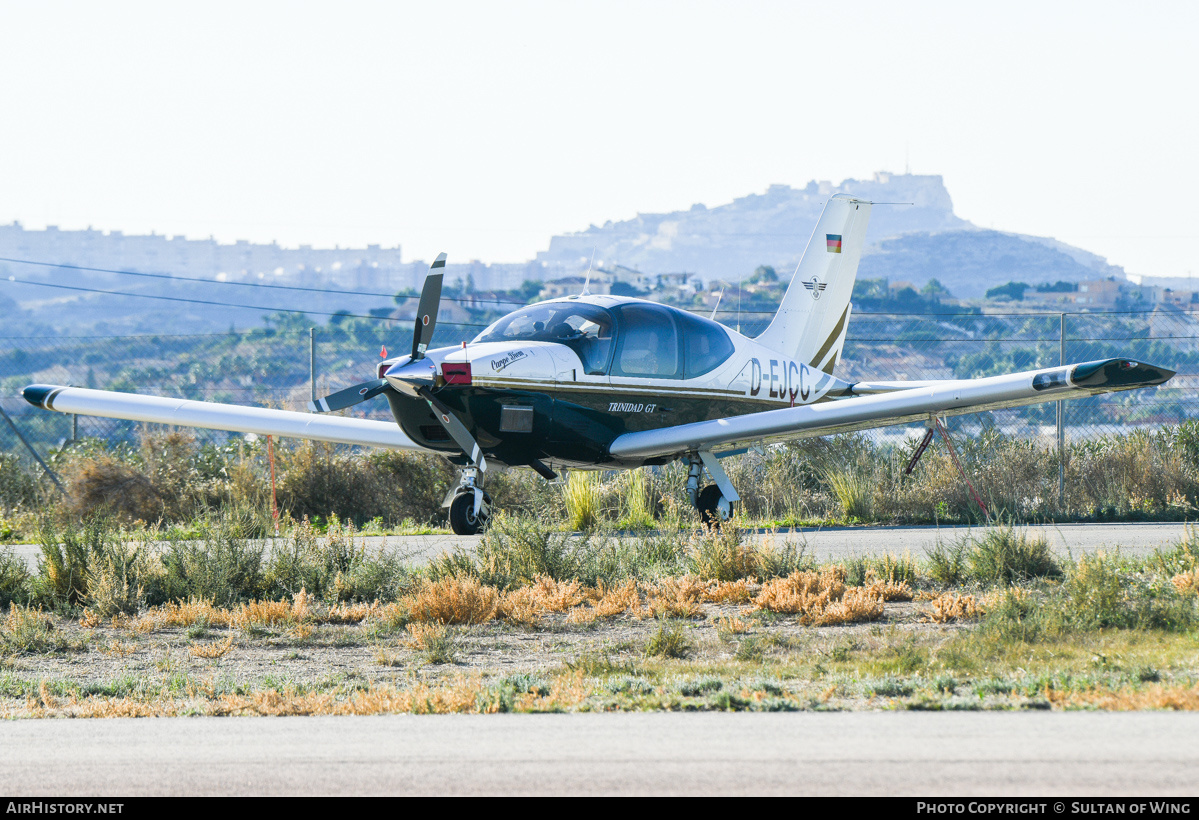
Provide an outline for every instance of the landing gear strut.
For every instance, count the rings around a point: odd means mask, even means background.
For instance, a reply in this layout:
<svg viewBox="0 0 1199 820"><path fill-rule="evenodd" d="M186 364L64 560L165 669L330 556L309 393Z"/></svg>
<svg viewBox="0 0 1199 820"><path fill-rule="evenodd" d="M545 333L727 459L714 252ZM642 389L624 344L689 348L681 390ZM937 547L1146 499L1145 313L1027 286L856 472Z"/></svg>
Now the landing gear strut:
<svg viewBox="0 0 1199 820"><path fill-rule="evenodd" d="M705 524L719 527L721 523L731 518L735 502L740 501L739 496L715 457L709 451L688 454L690 466L687 486L688 494L701 516ZM716 483L707 486L700 490L699 484L705 467Z"/></svg>
<svg viewBox="0 0 1199 820"><path fill-rule="evenodd" d="M452 531L458 535L477 535L485 529L491 514L491 498L482 488L482 472L473 467L467 467L462 470L458 485L448 493L442 507L448 507L448 517Z"/></svg>

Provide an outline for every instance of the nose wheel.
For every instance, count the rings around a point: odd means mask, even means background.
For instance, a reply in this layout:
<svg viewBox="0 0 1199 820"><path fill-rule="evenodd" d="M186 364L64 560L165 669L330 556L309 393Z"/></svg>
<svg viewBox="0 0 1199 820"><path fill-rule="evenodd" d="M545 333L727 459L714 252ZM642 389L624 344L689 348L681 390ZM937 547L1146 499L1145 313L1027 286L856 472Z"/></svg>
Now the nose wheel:
<svg viewBox="0 0 1199 820"><path fill-rule="evenodd" d="M717 526L731 517L733 512L733 502L726 499L718 486L713 484L705 487L700 491L696 504L702 520L705 524Z"/></svg>
<svg viewBox="0 0 1199 820"><path fill-rule="evenodd" d="M485 528L490 516L491 499L487 493L483 493L483 501L476 512L474 491L458 493L450 504L448 517L452 531L458 535L475 535L481 533Z"/></svg>

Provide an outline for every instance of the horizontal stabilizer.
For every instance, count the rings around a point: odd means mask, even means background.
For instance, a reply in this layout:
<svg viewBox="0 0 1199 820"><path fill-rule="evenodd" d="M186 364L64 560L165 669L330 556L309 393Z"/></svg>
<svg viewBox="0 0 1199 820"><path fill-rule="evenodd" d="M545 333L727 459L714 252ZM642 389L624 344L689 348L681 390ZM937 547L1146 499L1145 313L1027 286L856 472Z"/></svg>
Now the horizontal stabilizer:
<svg viewBox="0 0 1199 820"><path fill-rule="evenodd" d="M30 385L22 390L23 397L33 405L58 412L220 430L395 449L418 450L423 449L405 435L396 423L263 408L48 385Z"/></svg>

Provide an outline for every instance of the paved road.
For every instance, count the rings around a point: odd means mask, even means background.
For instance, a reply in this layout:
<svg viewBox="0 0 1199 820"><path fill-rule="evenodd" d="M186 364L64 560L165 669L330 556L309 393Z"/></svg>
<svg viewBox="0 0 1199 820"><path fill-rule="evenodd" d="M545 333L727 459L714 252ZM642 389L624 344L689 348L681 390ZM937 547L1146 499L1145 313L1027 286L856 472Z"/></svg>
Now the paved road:
<svg viewBox="0 0 1199 820"><path fill-rule="evenodd" d="M639 794L1193 795L1199 756L1199 715L1156 713L918 713L656 714L584 715L402 716L354 718L209 718L10 721L0 725L0 794L53 796L261 794L280 795L395 793L426 794Z"/></svg>
<svg viewBox="0 0 1199 820"><path fill-rule="evenodd" d="M841 527L802 530L791 533L784 531L772 536L758 532L752 536L758 538L774 537L781 541L789 538L805 543L808 551L821 561L838 560L852 556L910 552L913 557L920 558L940 540L948 544L972 531L977 538L985 528L914 526L889 526L885 527ZM1178 523L1116 523L1112 524L1064 524L1029 528L1033 534L1043 534L1053 548L1062 555L1117 548L1127 554L1143 554L1172 544L1186 535L1186 525ZM472 548L478 541L478 536L431 535L413 536L374 537L363 539L372 547L385 544L418 562L424 562L456 547ZM15 545L14 550L34 569L39 551L37 545Z"/></svg>

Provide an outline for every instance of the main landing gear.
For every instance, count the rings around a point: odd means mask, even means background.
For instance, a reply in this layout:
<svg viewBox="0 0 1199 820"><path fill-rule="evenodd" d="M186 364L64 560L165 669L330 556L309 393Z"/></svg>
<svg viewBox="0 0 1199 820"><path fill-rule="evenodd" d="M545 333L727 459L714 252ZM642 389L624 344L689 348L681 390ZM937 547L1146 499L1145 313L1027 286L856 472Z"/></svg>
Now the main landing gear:
<svg viewBox="0 0 1199 820"><path fill-rule="evenodd" d="M735 503L740 500L739 496L715 457L710 452L689 453L690 467L687 486L688 494L701 516L702 521L707 525L718 527L732 516ZM699 484L705 467L716 483L706 486L700 491Z"/></svg>
<svg viewBox="0 0 1199 820"><path fill-rule="evenodd" d="M448 507L448 517L452 531L458 535L477 535L485 529L491 514L491 497L482 489L481 472L473 467L466 467L461 473L458 486L454 488L447 494L443 507Z"/></svg>

